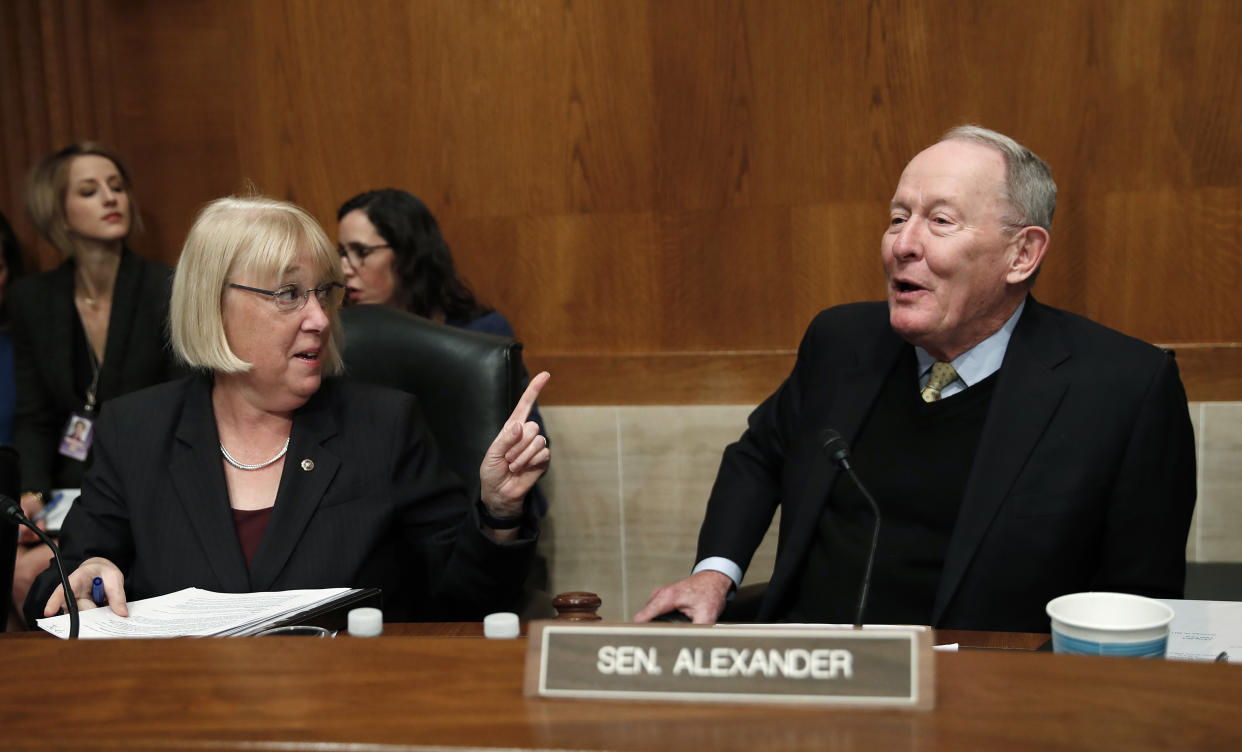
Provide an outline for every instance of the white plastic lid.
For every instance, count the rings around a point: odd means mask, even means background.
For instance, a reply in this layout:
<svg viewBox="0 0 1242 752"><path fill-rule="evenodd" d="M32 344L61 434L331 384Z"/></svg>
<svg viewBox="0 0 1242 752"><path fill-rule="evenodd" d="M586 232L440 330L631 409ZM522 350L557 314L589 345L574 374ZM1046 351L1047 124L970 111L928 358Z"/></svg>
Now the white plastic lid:
<svg viewBox="0 0 1242 752"><path fill-rule="evenodd" d="M382 610L371 607L361 607L352 609L348 613L348 630L350 635L356 637L372 637L381 636L383 628Z"/></svg>
<svg viewBox="0 0 1242 752"><path fill-rule="evenodd" d="M520 632L519 620L517 614L510 612L498 612L485 616L483 622L485 637L503 639L519 637Z"/></svg>

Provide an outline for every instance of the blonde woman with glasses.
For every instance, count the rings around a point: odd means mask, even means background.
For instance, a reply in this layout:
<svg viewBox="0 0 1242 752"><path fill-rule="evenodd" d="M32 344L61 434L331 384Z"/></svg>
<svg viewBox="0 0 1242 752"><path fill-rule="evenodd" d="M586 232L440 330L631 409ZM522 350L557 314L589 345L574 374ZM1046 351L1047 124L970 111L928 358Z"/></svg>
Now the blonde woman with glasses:
<svg viewBox="0 0 1242 752"><path fill-rule="evenodd" d="M525 507L525 494L545 469L550 453L527 414L549 376L537 375L491 447L470 490L442 465L414 398L401 392L332 378L341 370L338 308L344 287L337 251L312 217L293 204L254 197L218 199L202 209L186 240L173 283L170 326L174 350L195 374L118 400L98 423L95 462L63 527L72 594L83 608L92 608L91 583L102 579L107 606L125 616L127 599L151 597L192 586L218 591L241 592L344 586L381 588L386 619L473 619L516 603L536 543L538 520ZM52 570L42 573L26 603L27 616L55 614L65 602Z"/></svg>

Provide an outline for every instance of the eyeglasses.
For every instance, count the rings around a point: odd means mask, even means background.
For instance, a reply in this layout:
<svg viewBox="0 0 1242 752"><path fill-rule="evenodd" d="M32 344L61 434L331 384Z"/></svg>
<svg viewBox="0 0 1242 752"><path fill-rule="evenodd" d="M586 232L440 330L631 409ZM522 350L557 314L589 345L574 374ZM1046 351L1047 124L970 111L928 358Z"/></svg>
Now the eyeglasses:
<svg viewBox="0 0 1242 752"><path fill-rule="evenodd" d="M275 290L269 290L247 286L235 283L229 283L230 287L269 296L275 304L278 310L285 311L293 311L300 310L305 307L311 294L315 295L321 308L326 310L339 306L343 299L345 286L338 282L333 281L314 288L300 289L294 284L288 284L280 287Z"/></svg>
<svg viewBox="0 0 1242 752"><path fill-rule="evenodd" d="M348 258L349 262L356 268L361 266L365 263L365 259L373 252L380 249L392 247L388 244L364 245L356 243L338 245L338 254L343 258Z"/></svg>

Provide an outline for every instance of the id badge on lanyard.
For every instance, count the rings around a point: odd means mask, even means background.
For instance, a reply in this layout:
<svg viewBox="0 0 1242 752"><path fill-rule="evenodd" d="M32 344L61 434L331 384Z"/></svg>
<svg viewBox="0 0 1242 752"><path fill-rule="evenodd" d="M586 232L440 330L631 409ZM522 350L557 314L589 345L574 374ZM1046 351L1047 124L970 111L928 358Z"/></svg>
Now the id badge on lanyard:
<svg viewBox="0 0 1242 752"><path fill-rule="evenodd" d="M83 462L87 458L93 437L93 426L94 420L89 415L87 410L73 412L65 428L59 450L61 454Z"/></svg>
<svg viewBox="0 0 1242 752"><path fill-rule="evenodd" d="M72 413L65 427L59 449L60 454L84 462L88 456L93 437L93 428L96 405L96 391L99 378L100 367L92 349L91 358L94 374L86 396L86 403L82 409Z"/></svg>

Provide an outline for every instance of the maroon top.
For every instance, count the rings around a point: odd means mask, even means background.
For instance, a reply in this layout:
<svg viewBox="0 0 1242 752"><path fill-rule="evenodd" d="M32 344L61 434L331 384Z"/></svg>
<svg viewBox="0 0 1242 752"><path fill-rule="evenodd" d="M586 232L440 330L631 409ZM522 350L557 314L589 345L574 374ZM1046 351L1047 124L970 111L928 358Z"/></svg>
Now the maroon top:
<svg viewBox="0 0 1242 752"><path fill-rule="evenodd" d="M244 510L236 509L232 510L235 527L249 568L269 521L274 507L268 507L263 509L253 510Z"/></svg>

